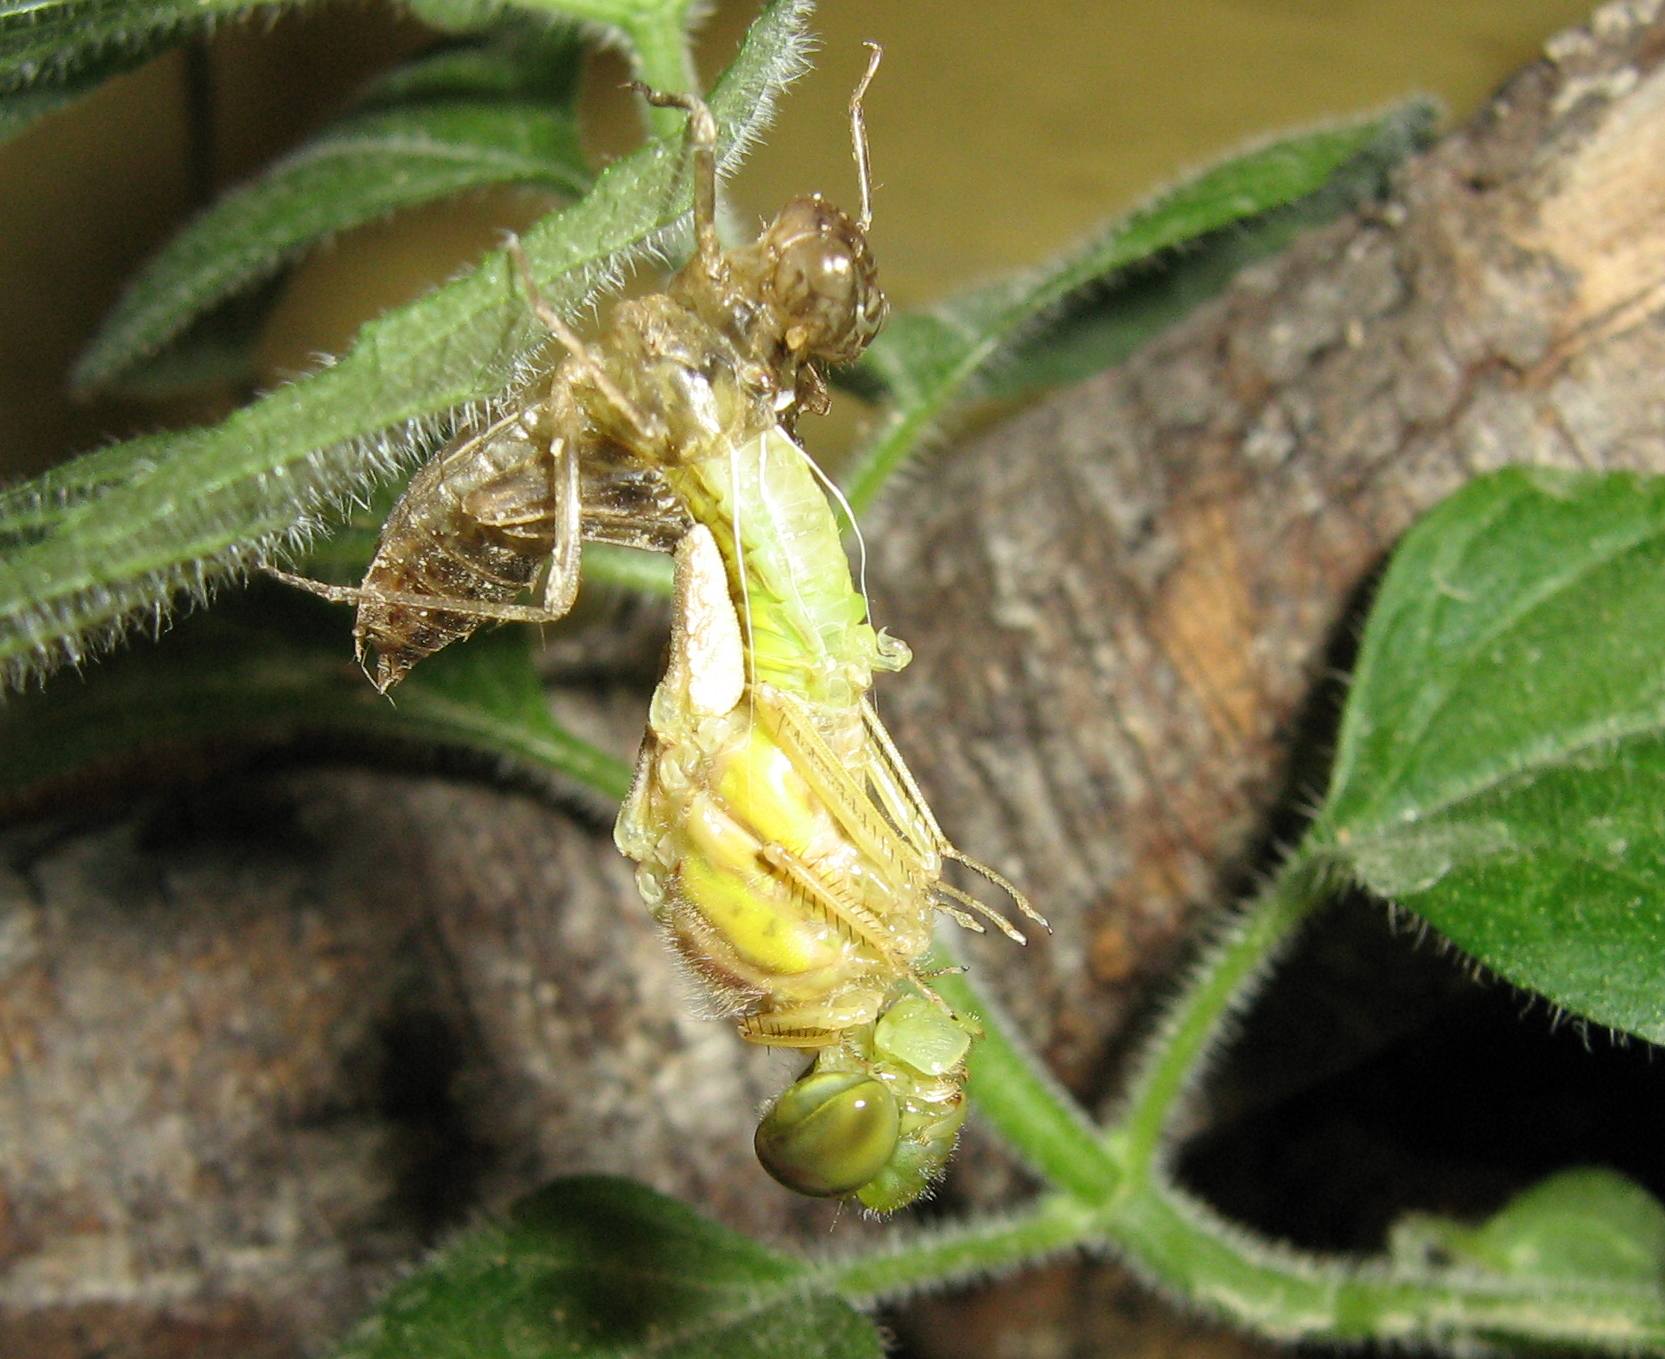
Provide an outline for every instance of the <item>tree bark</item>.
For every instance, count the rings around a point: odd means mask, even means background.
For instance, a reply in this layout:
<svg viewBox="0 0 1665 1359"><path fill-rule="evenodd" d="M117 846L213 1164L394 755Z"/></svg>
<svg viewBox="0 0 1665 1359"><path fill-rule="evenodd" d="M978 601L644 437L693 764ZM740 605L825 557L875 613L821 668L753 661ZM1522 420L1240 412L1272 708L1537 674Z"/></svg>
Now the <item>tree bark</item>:
<svg viewBox="0 0 1665 1359"><path fill-rule="evenodd" d="M970 958L1069 1086L1092 1099L1205 912L1233 898L1318 789L1335 694L1321 685L1347 640L1363 586L1408 523L1476 472L1512 463L1665 470L1665 26L1657 4L1624 3L1560 38L1474 122L1404 168L1392 200L1305 237L1121 367L1050 400L944 457L869 525L878 620L912 642L918 661L879 692L883 713L953 838L1023 883L1057 931L1025 952L980 940ZM338 1333L396 1268L447 1231L556 1174L594 1169L636 1175L746 1230L824 1242L831 1211L775 1191L750 1156L756 1107L797 1065L750 1049L694 1014L600 821L516 792L448 777L287 767L242 769L90 820L66 814L8 832L0 889L0 1351L38 1356L296 1355ZM563 701L624 753L645 705L636 693ZM971 1200L1004 1193L1003 1161L973 1136L954 1191ZM1118 1305L1074 1320L1069 1354L1134 1344ZM885 1231L845 1214L838 1239Z"/></svg>

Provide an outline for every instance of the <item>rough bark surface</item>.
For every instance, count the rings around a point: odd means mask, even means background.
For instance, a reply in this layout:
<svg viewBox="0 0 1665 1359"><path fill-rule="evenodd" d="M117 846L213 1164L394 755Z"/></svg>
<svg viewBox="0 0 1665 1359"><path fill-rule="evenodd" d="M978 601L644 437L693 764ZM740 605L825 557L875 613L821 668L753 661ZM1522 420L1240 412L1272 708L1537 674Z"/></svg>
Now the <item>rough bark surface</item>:
<svg viewBox="0 0 1665 1359"><path fill-rule="evenodd" d="M881 694L885 715L953 836L1024 883L1058 929L1026 953L979 945L971 957L1067 1082L1091 1098L1203 912L1235 893L1310 773L1291 764L1292 743L1324 730L1312 699L1368 575L1412 519L1476 472L1510 462L1665 471L1665 26L1656 3L1608 6L1509 85L1480 119L1404 169L1392 202L1308 236L1133 360L945 457L872 525L879 615L921 658ZM603 830L525 795L442 777L289 769L243 771L100 816L35 823L8 832L0 893L0 1352L38 1356L291 1356L316 1347L362 1309L377 1285L447 1230L560 1172L634 1173L747 1230L825 1241L831 1211L790 1201L755 1169L748 1144L757 1105L796 1065L742 1047L723 1026L695 1019ZM1018 1288L1001 1354L1157 1352L1118 1281L1099 1283L1106 1306L1088 1311L1066 1272ZM973 1139L957 1184L971 1198L1000 1192L1001 1162ZM622 754L641 698L595 713ZM872 1229L846 1214L836 1229L845 1242Z"/></svg>

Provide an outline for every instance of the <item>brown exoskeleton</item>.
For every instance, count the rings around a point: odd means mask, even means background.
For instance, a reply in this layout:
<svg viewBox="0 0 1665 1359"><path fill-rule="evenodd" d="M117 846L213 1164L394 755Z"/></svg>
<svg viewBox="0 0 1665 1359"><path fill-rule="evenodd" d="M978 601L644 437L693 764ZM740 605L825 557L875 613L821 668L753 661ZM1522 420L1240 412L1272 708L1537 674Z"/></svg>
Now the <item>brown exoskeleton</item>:
<svg viewBox="0 0 1665 1359"><path fill-rule="evenodd" d="M864 80L852 100L865 209L859 226L817 197L792 200L754 243L725 253L715 229L715 121L701 100L634 87L652 103L688 109L695 192L696 254L661 293L619 304L610 330L590 344L579 340L539 295L518 242L510 241L507 254L535 312L568 352L546 382L483 430L458 437L418 470L385 522L374 557L359 587L330 586L269 567L272 575L328 599L358 605L354 639L361 664L374 652L373 683L385 693L419 661L491 621L554 622L569 612L577 592L580 543L585 539L669 551L692 523L685 499L667 487L660 470L735 437L793 425L799 412L827 409L823 365L853 359L878 330L886 308L865 243L867 180L859 125ZM516 602L531 589L535 603Z"/></svg>

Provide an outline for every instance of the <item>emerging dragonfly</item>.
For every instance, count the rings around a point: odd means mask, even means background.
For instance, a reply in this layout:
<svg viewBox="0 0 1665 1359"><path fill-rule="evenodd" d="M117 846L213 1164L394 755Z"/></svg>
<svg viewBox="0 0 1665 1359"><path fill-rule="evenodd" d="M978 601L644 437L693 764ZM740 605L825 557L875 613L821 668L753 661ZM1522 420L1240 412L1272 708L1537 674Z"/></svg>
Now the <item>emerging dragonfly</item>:
<svg viewBox="0 0 1665 1359"><path fill-rule="evenodd" d="M1007 890L1025 915L1041 920L1006 879L962 856L946 839L857 680L896 658L866 624L846 565L811 604L802 593L767 594L755 553L744 555L741 597L750 609L735 609L730 562L702 522L678 546L673 640L666 673L655 693L634 784L614 831L620 851L637 861L640 892L722 1012L740 1016L738 1030L748 1042L816 1051L814 1064L766 1113L755 1139L759 1158L777 1180L806 1195L855 1196L877 1212L893 1211L924 1192L949 1157L964 1119L965 1059L979 1029L938 999L921 967L938 911L979 932L983 915L1020 944L1023 936L993 909L940 880L945 859L960 860ZM757 435L732 471L760 477L764 503L777 503L804 463L784 434ZM777 636L836 638L823 652L805 648L794 671L777 652L773 678L761 679L760 649L745 640L766 630ZM792 522L815 520L837 547L834 519L824 499ZM831 696L853 689L848 703Z"/></svg>
<svg viewBox="0 0 1665 1359"><path fill-rule="evenodd" d="M857 1197L879 1212L901 1207L925 1190L947 1160L964 1117L965 1058L977 1029L938 998L920 969L938 911L977 931L984 917L1021 943L1022 936L1003 915L941 880L946 860L968 864L1039 922L1020 892L947 841L867 698L874 672L906 665L908 648L869 626L821 474L793 438L798 415L827 409L824 365L854 360L877 333L887 311L867 242L870 190L861 103L879 51L850 101L862 205L858 221L815 196L791 201L755 242L725 252L716 230L715 121L700 99L639 89L650 102L688 111L696 252L664 292L620 304L609 332L592 347L577 339L539 298L512 248L533 306L568 350L543 396L441 453L417 475L390 517L364 585L355 590L284 578L359 608L356 640L376 651L375 683L386 691L418 660L492 619L553 620L571 605L581 538L678 547L673 648L614 839L637 865L640 891L683 959L748 1041L815 1052L813 1066L763 1117L756 1149L773 1176L802 1193ZM513 602L536 582L538 605Z"/></svg>

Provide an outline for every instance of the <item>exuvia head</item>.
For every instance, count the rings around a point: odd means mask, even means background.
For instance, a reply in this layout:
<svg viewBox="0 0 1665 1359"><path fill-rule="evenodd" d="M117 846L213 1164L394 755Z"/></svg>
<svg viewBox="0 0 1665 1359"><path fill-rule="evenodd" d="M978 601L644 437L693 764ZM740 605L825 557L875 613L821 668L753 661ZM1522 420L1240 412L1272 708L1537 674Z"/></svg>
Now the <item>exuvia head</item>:
<svg viewBox="0 0 1665 1359"><path fill-rule="evenodd" d="M869 42L870 62L850 98L851 137L861 196L861 215L855 220L817 195L790 201L760 239L766 262L765 289L782 328L782 340L790 354L838 365L855 360L878 334L888 310L865 234L872 221L872 187L862 102L883 54L877 45Z"/></svg>
<svg viewBox="0 0 1665 1359"><path fill-rule="evenodd" d="M817 195L789 201L758 242L764 257L763 284L766 299L779 324L784 347L798 357L835 364L848 363L860 355L881 329L888 310L864 229L842 211Z"/></svg>

